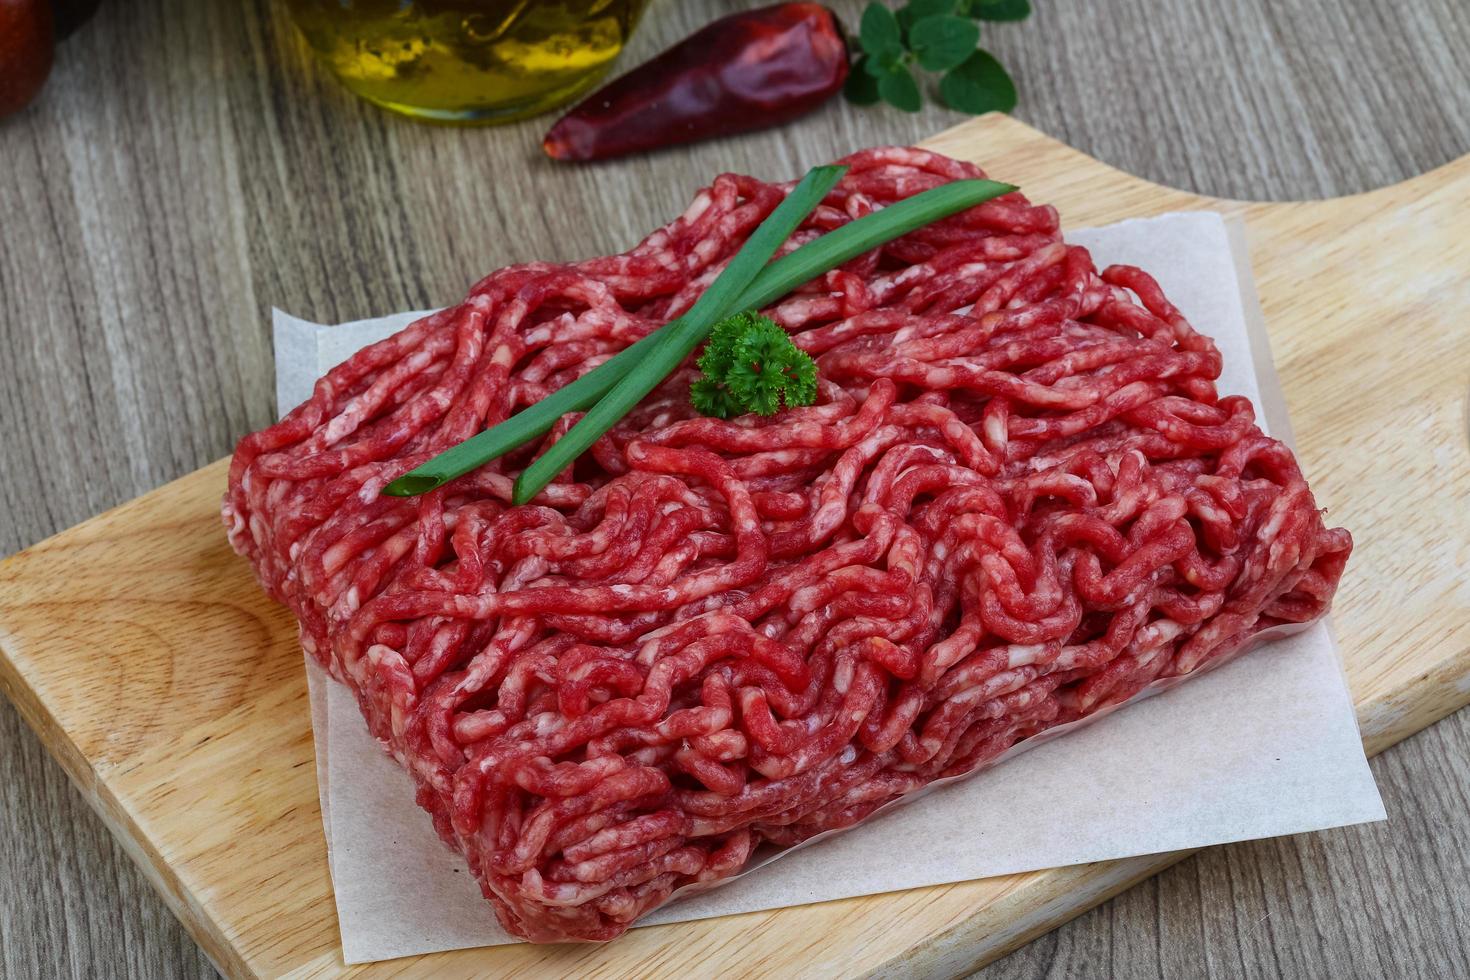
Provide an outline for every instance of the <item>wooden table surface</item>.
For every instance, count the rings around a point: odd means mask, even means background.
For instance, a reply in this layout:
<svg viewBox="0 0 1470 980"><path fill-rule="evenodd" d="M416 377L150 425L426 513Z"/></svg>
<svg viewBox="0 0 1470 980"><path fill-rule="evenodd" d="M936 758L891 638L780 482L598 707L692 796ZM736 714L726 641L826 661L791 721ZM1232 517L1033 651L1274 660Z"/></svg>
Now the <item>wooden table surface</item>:
<svg viewBox="0 0 1470 980"><path fill-rule="evenodd" d="M327 322L454 301L482 272L514 260L581 256L620 249L669 216L709 175L724 168L780 177L862 144L917 141L960 118L934 105L915 115L835 103L789 129L594 168L557 168L537 156L544 121L496 129L450 130L407 123L352 100L311 63L278 3L113 2L63 49L41 102L0 125L0 554L7 554L229 452L236 438L273 418L269 307ZM1283 200L1350 193L1401 180L1470 151L1470 67L1470 7L1461 0L1322 4L1197 0L1040 0L1032 21L992 28L987 44L1015 71L1023 97L1016 116L1090 154L1140 176L1202 193ZM1391 817L1386 824L1210 849L981 971L984 978L1051 976L1470 976L1470 713L1461 711L1373 761ZM212 968L3 699L0 703L0 977L211 977ZM624 63L635 63L719 13L754 2L656 0ZM833 3L855 25L860 2Z"/></svg>

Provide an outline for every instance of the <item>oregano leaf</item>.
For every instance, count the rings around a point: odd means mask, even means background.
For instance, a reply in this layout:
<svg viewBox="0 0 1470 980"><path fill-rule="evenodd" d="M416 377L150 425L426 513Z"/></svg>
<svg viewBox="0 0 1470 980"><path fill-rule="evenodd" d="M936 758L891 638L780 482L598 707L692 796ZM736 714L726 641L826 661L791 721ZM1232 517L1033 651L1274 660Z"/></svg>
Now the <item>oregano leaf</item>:
<svg viewBox="0 0 1470 980"><path fill-rule="evenodd" d="M859 39L862 49L870 55L879 58L894 53L901 54L903 49L902 33L894 12L883 3L874 0L865 7L861 17Z"/></svg>
<svg viewBox="0 0 1470 980"><path fill-rule="evenodd" d="M863 70L877 80L895 68L903 65L904 59L904 50L898 47L880 55L867 55L863 62Z"/></svg>
<svg viewBox="0 0 1470 980"><path fill-rule="evenodd" d="M878 91L885 102L907 112L918 112L921 106L921 96L917 85L912 75L905 66L899 65L878 79Z"/></svg>
<svg viewBox="0 0 1470 980"><path fill-rule="evenodd" d="M952 108L971 113L1013 110L1017 101L1015 83L995 58L978 47L982 21L1018 21L1031 15L1031 0L907 0L894 9L882 0L870 0L863 8L851 75L843 88L849 101L864 105L880 100L911 113L919 110L923 99L915 75L919 71L932 73L939 78L939 96Z"/></svg>
<svg viewBox="0 0 1470 980"><path fill-rule="evenodd" d="M905 32L909 31L913 24L928 17L939 15L953 14L961 0L910 0L907 4L898 10L897 15L900 25Z"/></svg>
<svg viewBox="0 0 1470 980"><path fill-rule="evenodd" d="M851 102L858 105L872 105L880 100L877 77L869 71L872 61L867 55L860 55L852 67L844 87L844 95Z"/></svg>
<svg viewBox="0 0 1470 980"><path fill-rule="evenodd" d="M992 111L1009 112L1016 106L1017 94L1012 79L996 59L983 49L977 49L963 63L946 74L941 81L940 94L946 104L955 109L974 114L980 114Z"/></svg>
<svg viewBox="0 0 1470 980"><path fill-rule="evenodd" d="M980 34L980 28L974 21L954 15L934 15L915 22L910 31L910 45L921 67L930 71L946 71L962 64L976 48Z"/></svg>

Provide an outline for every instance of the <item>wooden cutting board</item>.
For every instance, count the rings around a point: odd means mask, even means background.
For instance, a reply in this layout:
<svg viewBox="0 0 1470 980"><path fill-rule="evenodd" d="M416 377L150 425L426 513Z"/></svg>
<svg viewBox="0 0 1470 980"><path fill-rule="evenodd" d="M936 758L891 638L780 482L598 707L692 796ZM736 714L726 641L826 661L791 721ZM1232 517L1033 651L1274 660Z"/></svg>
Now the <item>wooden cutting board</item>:
<svg viewBox="0 0 1470 980"><path fill-rule="evenodd" d="M1181 858L1179 852L637 930L608 946L506 947L445 953L352 968L342 963L318 803L304 674L292 619L257 590L246 565L227 548L218 515L227 466L223 460L0 562L0 685L214 961L230 976L431 976L549 974L595 976L830 976L915 970L946 976L973 969ZM1151 184L1108 167L1003 116L989 116L942 133L926 145L982 164L992 176L1020 184L1033 199L1057 204L1069 228L1182 209L1210 208L1245 216L1256 279L1306 472L1321 502L1358 542L1338 597L1335 621L1367 748L1374 753L1470 702L1470 458L1467 454L1467 326L1470 303L1470 156L1393 188L1333 201L1256 204L1211 200Z"/></svg>

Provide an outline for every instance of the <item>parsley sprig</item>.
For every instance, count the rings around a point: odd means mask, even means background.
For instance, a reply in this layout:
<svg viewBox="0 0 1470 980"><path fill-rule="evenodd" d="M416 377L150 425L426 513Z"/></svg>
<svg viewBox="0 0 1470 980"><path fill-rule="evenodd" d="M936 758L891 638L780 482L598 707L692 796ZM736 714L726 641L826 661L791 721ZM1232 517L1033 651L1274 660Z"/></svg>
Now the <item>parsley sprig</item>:
<svg viewBox="0 0 1470 980"><path fill-rule="evenodd" d="M860 54L855 61L845 89L846 98L857 104L871 104L880 100L908 112L918 111L923 99L912 69L940 74L939 95L948 107L975 114L1013 109L1018 101L1014 82L993 55L978 46L982 21L1019 21L1030 15L1030 0L910 0L896 11L878 0L872 0L862 14L859 37Z"/></svg>
<svg viewBox="0 0 1470 980"><path fill-rule="evenodd" d="M743 414L773 415L781 409L813 404L817 395L816 366L810 356L796 346L785 331L768 317L745 310L716 324L704 351L697 363L703 376L691 384L690 395L693 406L702 414L724 419Z"/></svg>

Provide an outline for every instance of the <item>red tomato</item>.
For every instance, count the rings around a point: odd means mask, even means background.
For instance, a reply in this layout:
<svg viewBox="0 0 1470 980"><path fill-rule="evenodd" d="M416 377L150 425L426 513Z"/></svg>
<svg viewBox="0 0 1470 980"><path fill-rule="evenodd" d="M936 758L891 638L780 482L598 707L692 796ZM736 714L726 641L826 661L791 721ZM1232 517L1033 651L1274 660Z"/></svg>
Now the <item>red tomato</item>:
<svg viewBox="0 0 1470 980"><path fill-rule="evenodd" d="M52 65L54 45L52 12L48 0L0 0L0 118L18 111L31 101L43 86Z"/></svg>

